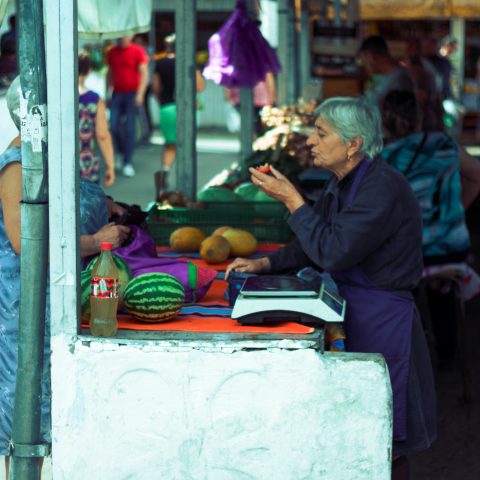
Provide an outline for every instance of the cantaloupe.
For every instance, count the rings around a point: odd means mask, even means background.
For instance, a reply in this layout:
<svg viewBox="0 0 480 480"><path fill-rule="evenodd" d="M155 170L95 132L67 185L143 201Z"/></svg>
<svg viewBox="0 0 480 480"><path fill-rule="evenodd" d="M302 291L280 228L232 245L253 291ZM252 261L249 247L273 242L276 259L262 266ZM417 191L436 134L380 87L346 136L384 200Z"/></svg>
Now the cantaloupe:
<svg viewBox="0 0 480 480"><path fill-rule="evenodd" d="M216 264L224 262L229 256L230 252L230 245L227 239L220 235L213 235L208 237L201 243L199 252L201 257L209 264Z"/></svg>
<svg viewBox="0 0 480 480"><path fill-rule="evenodd" d="M206 238L206 234L197 227L182 227L175 230L170 236L170 247L176 251L181 253L192 252L198 252L201 242Z"/></svg>
<svg viewBox="0 0 480 480"><path fill-rule="evenodd" d="M251 255L255 252L257 245L257 241L255 237L249 232L244 230L235 229L226 230L226 231L221 235L227 239L230 245L230 255L237 257L246 257Z"/></svg>

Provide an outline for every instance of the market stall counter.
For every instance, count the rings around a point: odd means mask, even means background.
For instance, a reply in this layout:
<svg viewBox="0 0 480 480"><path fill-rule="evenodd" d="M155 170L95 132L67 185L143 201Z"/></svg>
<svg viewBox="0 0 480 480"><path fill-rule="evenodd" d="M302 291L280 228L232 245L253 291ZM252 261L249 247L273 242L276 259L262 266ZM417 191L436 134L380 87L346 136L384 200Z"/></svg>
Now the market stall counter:
<svg viewBox="0 0 480 480"><path fill-rule="evenodd" d="M201 302L183 308L179 316L172 321L156 325L142 324L127 316L119 316L119 334L113 339L92 338L84 328L77 338L54 337L52 342L54 377L62 378L63 392L54 396L53 423L53 471L55 479L82 479L89 475L107 480L120 478L277 479L324 478L389 479L390 474L392 423L391 390L386 364L380 355L323 351L323 330L287 321L270 325L242 325L231 319L231 309L224 295L226 284L222 272L225 265L219 264L217 277ZM175 254L164 247L160 254ZM188 258L201 265L203 260Z"/></svg>

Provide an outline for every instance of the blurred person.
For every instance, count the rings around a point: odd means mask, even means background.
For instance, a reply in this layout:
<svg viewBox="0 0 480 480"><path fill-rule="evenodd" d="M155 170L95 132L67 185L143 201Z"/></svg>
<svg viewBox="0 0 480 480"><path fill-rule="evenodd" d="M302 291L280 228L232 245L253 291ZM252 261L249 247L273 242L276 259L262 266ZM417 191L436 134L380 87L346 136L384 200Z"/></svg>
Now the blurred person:
<svg viewBox="0 0 480 480"><path fill-rule="evenodd" d="M453 68L449 59L445 55L440 55L439 51L440 49L437 41L431 37L427 37L422 44L422 52L425 57L434 67L437 73L442 96L442 100L453 97L452 96L451 76Z"/></svg>
<svg viewBox="0 0 480 480"><path fill-rule="evenodd" d="M268 72L266 75L264 80L257 83L253 89L254 115L254 129L256 136L261 136L265 131L260 114L263 107L268 106L272 106L276 104L276 87L274 73ZM227 100L240 112L240 88L227 88L225 92Z"/></svg>
<svg viewBox="0 0 480 480"><path fill-rule="evenodd" d="M232 271L251 273L291 273L308 266L330 273L348 307L345 322L347 352L380 352L387 362L393 393L393 478L408 478L396 476L408 467L406 455L429 448L436 436L436 402L430 358L420 319L411 292L418 284L422 275L421 228L421 212L414 194L404 177L377 157L382 149L381 121L377 106L363 98L345 97L331 97L316 109L315 129L307 141L316 165L333 173L313 206L309 206L288 179L272 166L270 176L250 167L251 181L271 197L285 204L291 215L288 222L297 238L273 254L259 258L237 258L226 268L226 279Z"/></svg>
<svg viewBox="0 0 480 480"><path fill-rule="evenodd" d="M11 15L8 20L9 26L9 30L3 34L0 39L0 53L2 56L5 52L6 47L10 53L12 49L16 51L17 39L16 19L16 15ZM11 45L13 42L13 48Z"/></svg>
<svg viewBox="0 0 480 480"><path fill-rule="evenodd" d="M16 45L15 40L11 38L9 38L3 42L2 49L2 53L0 56L0 87L8 87L15 77L17 76L18 72Z"/></svg>
<svg viewBox="0 0 480 480"><path fill-rule="evenodd" d="M80 142L79 151L79 155L80 173L81 177L98 184L100 181L100 159L94 155L94 138L97 143L105 163L104 180L104 186L109 187L114 184L115 179L114 156L114 150L106 116L106 109L105 102L100 98L98 94L85 88L85 79L92 69L90 56L87 52L81 51L78 56L79 90L79 138Z"/></svg>
<svg viewBox="0 0 480 480"><path fill-rule="evenodd" d="M135 142L135 123L137 107L142 107L144 103L144 96L148 81L148 57L143 47L132 42L133 34L122 38L107 52L108 76L108 84L113 89L109 104L110 110L110 127L117 149L123 153L123 167L122 172L124 176L131 177L136 174L132 164ZM124 116L125 124L121 123Z"/></svg>
<svg viewBox="0 0 480 480"><path fill-rule="evenodd" d="M450 136L443 132L419 132L419 109L415 96L409 92L392 91L385 99L382 110L383 122L387 143L380 155L386 162L404 174L411 186L422 209L423 230L422 241L423 262L426 266L465 262L470 249L470 235L466 224L462 195L460 152L456 143ZM436 349L440 364L446 365L453 359L456 345L456 301L454 292L445 293L427 286L427 295L436 341Z"/></svg>
<svg viewBox="0 0 480 480"><path fill-rule="evenodd" d="M20 135L18 135L0 156L0 278L3 284L9 286L0 290L0 426L0 456L5 456L6 475L8 479L10 450L18 357L18 334L20 294L20 270L21 236L20 209L22 198L22 163ZM87 180L80 179L80 256L85 257L99 253L101 242L111 242L114 248L119 247L126 239L130 231L128 227L108 223L109 215L114 213L121 215L124 211L121 207L108 200L99 186ZM50 327L49 302L47 297L45 316L44 360L41 378L42 383L39 442L51 443L50 408L51 399L50 380ZM17 76L7 91L7 105L13 121L18 129L20 128L20 82ZM47 282L47 296L50 294ZM41 469L43 458L40 462Z"/></svg>
<svg viewBox="0 0 480 480"><path fill-rule="evenodd" d="M378 35L374 35L364 39L359 49L359 53L367 71L371 77L371 87L364 93L368 100L376 102L379 108L383 104L383 100L390 91L395 90L414 92L415 88L414 82L408 71L397 62L391 55L387 44L384 38Z"/></svg>
<svg viewBox="0 0 480 480"><path fill-rule="evenodd" d="M152 94L152 86L151 86L154 64L153 60L154 56L154 49L148 44L148 34L136 34L133 39L132 42L139 45L145 49L149 60L148 65L148 76L147 85L145 92L143 105L138 110L141 129L141 139L144 141L148 141L153 130L153 126L149 106L149 100Z"/></svg>
<svg viewBox="0 0 480 480"><path fill-rule="evenodd" d="M155 179L157 194L157 198L161 190L166 190L168 183L168 174L175 160L176 154L176 114L175 91L175 33L164 38L166 55L156 62L152 78L152 89L160 105L160 125L165 141L162 160L162 170L155 174ZM199 70L196 68L196 92L202 92L205 86L204 80Z"/></svg>
<svg viewBox="0 0 480 480"><path fill-rule="evenodd" d="M436 72L433 66L422 56L420 39L414 38L406 41L406 49L405 66L415 83L415 88L416 98L418 102L418 111L420 118L420 127L422 131L443 131L443 111L441 101L441 94L436 82Z"/></svg>

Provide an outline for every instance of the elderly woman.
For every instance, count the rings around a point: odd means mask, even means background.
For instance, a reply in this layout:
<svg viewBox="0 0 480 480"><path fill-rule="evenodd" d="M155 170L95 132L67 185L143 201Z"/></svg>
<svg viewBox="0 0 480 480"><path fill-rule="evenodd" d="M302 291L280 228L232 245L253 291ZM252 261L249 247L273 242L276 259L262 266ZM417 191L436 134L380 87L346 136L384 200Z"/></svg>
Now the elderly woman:
<svg viewBox="0 0 480 480"><path fill-rule="evenodd" d="M22 197L22 178L20 138L16 137L4 153L0 155L0 277L2 285L0 292L0 456L6 456L7 479L8 477L8 447L11 436L18 348L19 299L20 295L20 204ZM115 248L120 246L129 234L129 228L108 223L108 217L106 197L98 186L88 181L80 181L80 221L81 225L80 252L81 256L87 256L100 252L100 242L112 242ZM50 398L49 365L50 361L49 334L49 306L47 301L44 361L42 380L41 432L42 441L50 442ZM18 129L20 124L19 113L20 86L18 76L7 91L7 103L12 118ZM118 206L110 204L110 207L118 212Z"/></svg>
<svg viewBox="0 0 480 480"><path fill-rule="evenodd" d="M288 180L273 167L271 176L250 168L252 182L272 197L284 203L291 214L289 225L297 236L294 241L270 256L257 259L236 258L227 269L227 277L230 272L271 273L290 271L309 265L329 272L337 283L340 292L347 302L346 330L348 351L382 353L386 359L391 377L394 399L394 457L429 447L435 436L435 402L429 355L411 292L418 283L422 272L422 234L420 209L411 188L402 175L377 157L383 147L379 110L359 98L337 97L325 101L318 107L314 133L307 139L316 166L330 170L333 174L313 207L307 205L300 194Z"/></svg>

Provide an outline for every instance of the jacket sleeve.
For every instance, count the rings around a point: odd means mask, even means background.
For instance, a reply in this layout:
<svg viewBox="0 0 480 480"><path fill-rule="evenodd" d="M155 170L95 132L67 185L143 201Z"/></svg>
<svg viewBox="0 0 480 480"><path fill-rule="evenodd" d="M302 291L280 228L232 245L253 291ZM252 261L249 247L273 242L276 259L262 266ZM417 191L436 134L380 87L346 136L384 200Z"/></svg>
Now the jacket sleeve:
<svg viewBox="0 0 480 480"><path fill-rule="evenodd" d="M366 178L363 182L351 206L344 208L333 216L331 221L327 221L317 214L314 209L306 205L299 208L289 219L289 225L295 233L301 248L308 258L316 265L330 272L346 269L358 264L374 252L381 245L398 229L402 216L402 200L399 187L392 178Z"/></svg>
<svg viewBox="0 0 480 480"><path fill-rule="evenodd" d="M286 246L281 248L276 252L268 256L271 264L271 273L275 273L301 269L303 267L313 265L309 258L305 253L299 240L296 238Z"/></svg>

